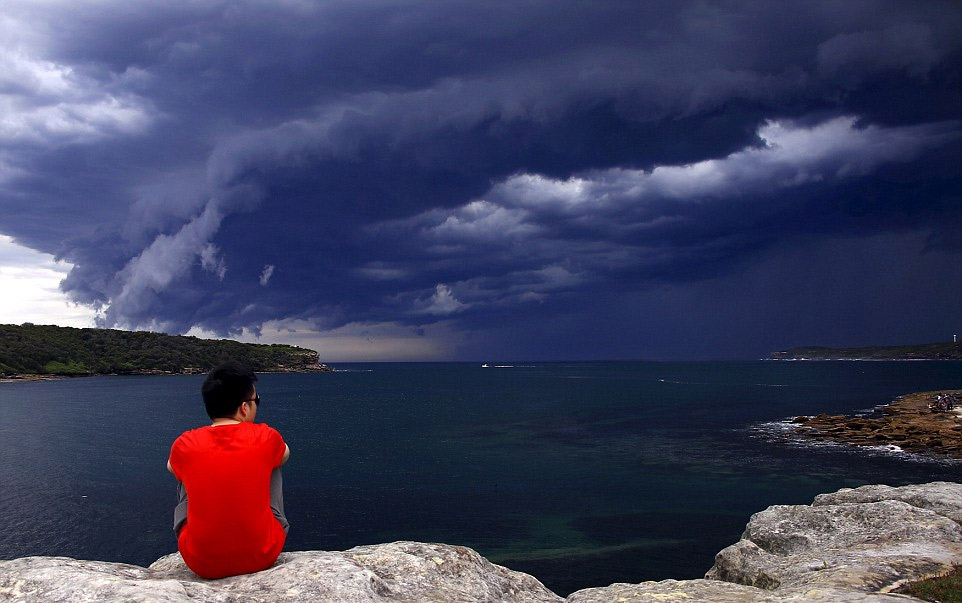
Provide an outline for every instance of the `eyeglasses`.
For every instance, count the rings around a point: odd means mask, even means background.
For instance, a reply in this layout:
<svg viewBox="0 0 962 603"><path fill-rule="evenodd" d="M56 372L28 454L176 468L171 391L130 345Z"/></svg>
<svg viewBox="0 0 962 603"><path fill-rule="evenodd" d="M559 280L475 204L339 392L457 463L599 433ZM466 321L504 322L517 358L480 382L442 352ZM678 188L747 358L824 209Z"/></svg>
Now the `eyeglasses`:
<svg viewBox="0 0 962 603"><path fill-rule="evenodd" d="M252 402L258 406L260 405L260 399L259 394L255 394L254 398L249 400L245 400L245 402Z"/></svg>

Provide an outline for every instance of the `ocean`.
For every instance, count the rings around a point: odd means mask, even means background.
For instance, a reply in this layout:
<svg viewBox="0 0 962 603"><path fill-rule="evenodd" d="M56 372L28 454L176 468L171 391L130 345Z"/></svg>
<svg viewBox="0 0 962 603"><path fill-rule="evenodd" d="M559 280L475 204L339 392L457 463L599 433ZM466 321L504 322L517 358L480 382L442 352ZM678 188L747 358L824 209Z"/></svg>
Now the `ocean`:
<svg viewBox="0 0 962 603"><path fill-rule="evenodd" d="M614 582L698 578L711 567L715 553L738 540L751 514L774 504L809 504L816 494L871 483L901 484L962 479L962 462L927 459L891 449L861 449L802 441L787 434L785 421L802 414L870 412L901 394L938 389L962 389L962 362L777 362L498 363L484 369L480 363L348 364L331 373L260 375L258 420L279 429L293 450L285 468L285 502L291 525L286 550L340 550L359 545L406 539L471 546L492 561L534 575L558 594ZM201 376L97 377L39 382L0 383L0 558L54 555L146 565L177 548L170 524L175 482L164 468L170 444L181 432L208 422L199 395Z"/></svg>

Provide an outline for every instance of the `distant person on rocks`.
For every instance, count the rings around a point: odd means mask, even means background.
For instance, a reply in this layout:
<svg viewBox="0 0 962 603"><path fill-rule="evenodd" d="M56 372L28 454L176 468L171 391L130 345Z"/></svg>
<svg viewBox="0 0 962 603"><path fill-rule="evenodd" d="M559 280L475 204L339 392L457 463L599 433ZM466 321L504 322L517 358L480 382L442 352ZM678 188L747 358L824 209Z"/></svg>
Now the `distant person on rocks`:
<svg viewBox="0 0 962 603"><path fill-rule="evenodd" d="M281 465L289 459L290 451L279 432L265 424L253 423L261 402L253 383L258 379L251 369L235 361L228 361L213 369L202 385L201 392L211 425L187 431L177 438L171 448L167 468L178 480L178 503L174 511L174 527L180 552L188 567L201 577L211 579L259 571L272 566L282 550L289 527L283 508Z"/></svg>

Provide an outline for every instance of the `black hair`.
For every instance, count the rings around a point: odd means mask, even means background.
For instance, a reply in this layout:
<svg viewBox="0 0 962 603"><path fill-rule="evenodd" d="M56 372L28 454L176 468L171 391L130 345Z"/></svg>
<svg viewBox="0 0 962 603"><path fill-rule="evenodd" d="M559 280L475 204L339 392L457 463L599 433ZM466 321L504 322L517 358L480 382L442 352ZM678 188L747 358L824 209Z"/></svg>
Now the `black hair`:
<svg viewBox="0 0 962 603"><path fill-rule="evenodd" d="M238 408L244 401L249 400L254 391L253 383L258 379L251 368L239 362L231 360L223 363L211 370L201 387L201 391L207 413L211 419L230 417L234 415Z"/></svg>

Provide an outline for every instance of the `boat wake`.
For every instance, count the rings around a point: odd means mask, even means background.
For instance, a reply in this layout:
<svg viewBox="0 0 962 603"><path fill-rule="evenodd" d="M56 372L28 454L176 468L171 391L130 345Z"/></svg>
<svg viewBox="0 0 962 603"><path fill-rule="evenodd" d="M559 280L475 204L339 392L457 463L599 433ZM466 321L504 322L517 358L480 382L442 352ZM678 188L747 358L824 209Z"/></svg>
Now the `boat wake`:
<svg viewBox="0 0 962 603"><path fill-rule="evenodd" d="M697 385L716 386L720 385L725 386L736 386L741 384L736 383L708 382L682 381L677 380L661 379L657 379L658 382L671 384L686 385ZM756 387L771 387L775 388L786 387L791 387L791 385L787 384L751 383L753 384L745 384Z"/></svg>

